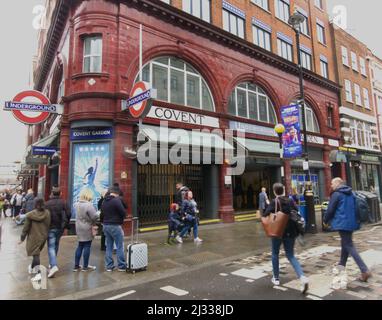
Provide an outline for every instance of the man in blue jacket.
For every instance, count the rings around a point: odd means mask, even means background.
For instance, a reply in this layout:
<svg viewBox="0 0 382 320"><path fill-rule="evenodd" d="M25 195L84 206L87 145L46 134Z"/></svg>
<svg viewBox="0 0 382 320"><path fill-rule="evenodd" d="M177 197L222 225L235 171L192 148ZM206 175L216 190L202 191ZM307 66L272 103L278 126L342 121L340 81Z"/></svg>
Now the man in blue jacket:
<svg viewBox="0 0 382 320"><path fill-rule="evenodd" d="M360 225L356 217L356 200L351 187L345 185L344 181L340 178L334 178L331 183L332 192L328 208L324 218L324 222L326 225L330 222L332 230L338 231L341 238L341 257L339 265L345 268L349 254L351 255L357 264L361 271L360 281L365 282L372 276L368 268L365 264L355 248L352 239L353 232L359 229Z"/></svg>

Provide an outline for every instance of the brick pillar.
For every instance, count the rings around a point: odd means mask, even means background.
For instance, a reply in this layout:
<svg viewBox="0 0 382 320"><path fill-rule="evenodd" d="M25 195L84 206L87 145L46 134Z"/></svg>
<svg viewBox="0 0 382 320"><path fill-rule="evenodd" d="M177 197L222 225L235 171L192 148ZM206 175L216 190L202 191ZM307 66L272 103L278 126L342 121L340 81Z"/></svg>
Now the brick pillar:
<svg viewBox="0 0 382 320"><path fill-rule="evenodd" d="M123 226L124 231L126 236L131 234L131 223L133 208L132 193L133 183L135 184L138 182L133 180L132 174L133 170L133 161L137 160L127 158L124 154L124 147L133 148L133 131L134 127L130 125L117 124L115 127L114 150L114 170L113 183L118 182L122 191L124 195L124 200L128 207L127 212L127 218ZM122 173L127 173L127 178L123 177Z"/></svg>
<svg viewBox="0 0 382 320"><path fill-rule="evenodd" d="M61 190L62 198L69 202L69 167L70 165L69 161L70 157L70 128L62 126L61 130L60 139L60 145L61 157L59 171L59 185Z"/></svg>
<svg viewBox="0 0 382 320"><path fill-rule="evenodd" d="M291 194L292 188L292 179L291 181L292 170L290 160L284 160L284 169L285 179L286 195L287 195ZM269 192L273 192L271 189ZM271 187L272 189L272 186Z"/></svg>
<svg viewBox="0 0 382 320"><path fill-rule="evenodd" d="M323 161L325 166L324 170L325 184L325 197L329 197L330 196L331 184L332 176L330 164L331 164L329 154L330 154L330 150L326 148L325 148L323 152Z"/></svg>
<svg viewBox="0 0 382 320"><path fill-rule="evenodd" d="M236 220L234 220L233 197L232 185L228 187L225 186L225 178L227 171L228 166L224 164L220 166L219 171L219 210L218 208L219 218L225 223L232 223Z"/></svg>

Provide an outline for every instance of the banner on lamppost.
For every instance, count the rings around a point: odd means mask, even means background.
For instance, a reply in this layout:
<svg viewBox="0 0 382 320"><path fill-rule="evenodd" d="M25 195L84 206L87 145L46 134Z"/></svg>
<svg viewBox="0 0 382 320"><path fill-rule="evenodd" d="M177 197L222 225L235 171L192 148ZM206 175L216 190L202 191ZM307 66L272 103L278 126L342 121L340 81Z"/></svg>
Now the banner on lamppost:
<svg viewBox="0 0 382 320"><path fill-rule="evenodd" d="M290 105L292 106L281 107L281 115L284 127L285 127L285 131L283 135L283 140L284 158L296 158L302 156L301 128L300 127L300 109L299 105Z"/></svg>

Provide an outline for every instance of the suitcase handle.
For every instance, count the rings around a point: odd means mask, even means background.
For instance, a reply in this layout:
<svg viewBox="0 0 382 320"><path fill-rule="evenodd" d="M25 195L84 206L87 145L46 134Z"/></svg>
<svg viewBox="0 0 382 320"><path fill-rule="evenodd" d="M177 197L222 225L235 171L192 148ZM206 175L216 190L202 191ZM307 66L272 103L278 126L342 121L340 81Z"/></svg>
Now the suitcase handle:
<svg viewBox="0 0 382 320"><path fill-rule="evenodd" d="M132 244L140 242L139 241L139 218L137 217L133 217L132 220L132 224L131 229L132 227L131 242ZM135 235L136 233L136 240L134 240L134 230L136 230ZM136 223L136 227L134 226Z"/></svg>

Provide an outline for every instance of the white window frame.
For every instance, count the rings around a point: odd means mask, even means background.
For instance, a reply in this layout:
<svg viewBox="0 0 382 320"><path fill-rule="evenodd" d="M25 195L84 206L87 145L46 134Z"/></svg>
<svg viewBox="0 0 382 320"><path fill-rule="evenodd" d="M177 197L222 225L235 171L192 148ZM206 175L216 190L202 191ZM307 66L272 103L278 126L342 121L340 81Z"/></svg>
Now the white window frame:
<svg viewBox="0 0 382 320"><path fill-rule="evenodd" d="M272 49L272 44L271 33L264 29L256 25L252 25L253 37L254 44L266 50L271 51Z"/></svg>
<svg viewBox="0 0 382 320"><path fill-rule="evenodd" d="M281 0L275 0L275 13L276 17L287 23L289 23L288 22L290 15L290 6L289 1Z"/></svg>
<svg viewBox="0 0 382 320"><path fill-rule="evenodd" d="M358 84L354 84L355 97L355 101L357 105L362 106L362 102L360 86Z"/></svg>
<svg viewBox="0 0 382 320"><path fill-rule="evenodd" d="M240 16L236 15L229 11L223 8L223 29L243 39L245 39L246 30L245 29L246 24L246 20ZM244 34L240 35L240 25L239 21L241 20L242 21L243 29L243 33ZM224 18L225 15L228 15L228 26L224 24L226 22ZM235 20L235 29L233 29L232 23L234 18Z"/></svg>
<svg viewBox="0 0 382 320"><path fill-rule="evenodd" d="M103 47L102 36L100 35L95 35L97 36L93 36L85 37L83 40L83 72L86 73L101 73L102 71L102 57ZM92 39L96 39L100 41L101 42L100 47L100 53L93 53L93 49L91 45ZM94 62L95 58L100 58L99 69L95 69L95 67ZM86 54L86 42L90 40L90 54ZM89 70L85 70L85 61L86 59L90 59L89 68Z"/></svg>
<svg viewBox="0 0 382 320"><path fill-rule="evenodd" d="M235 88L231 95L231 97L233 93L234 97L235 107L235 112L234 116L245 118L265 123L276 124L277 118L274 106L268 95L266 95L262 89L256 85L251 83L242 83L235 87ZM238 90L246 93L246 99L247 113L246 117L239 116L238 109ZM257 104L257 119L249 118L249 95L250 93L256 96ZM267 106L267 121L260 120L260 108L259 97L266 98ZM270 122L271 118L270 115L271 111L273 113L273 117L275 121L275 123ZM249 88L249 85L256 87L256 91ZM246 88L241 87L239 86L246 85Z"/></svg>
<svg viewBox="0 0 382 320"><path fill-rule="evenodd" d="M342 46L341 45L342 61L343 65L350 67L349 66L349 60L348 49L346 47Z"/></svg>
<svg viewBox="0 0 382 320"><path fill-rule="evenodd" d="M251 0L252 3L258 6L267 11L269 11L269 0Z"/></svg>
<svg viewBox="0 0 382 320"><path fill-rule="evenodd" d="M302 50L300 50L301 60L301 64L303 68L310 70L312 70L312 55Z"/></svg>
<svg viewBox="0 0 382 320"><path fill-rule="evenodd" d="M362 75L366 77L367 77L366 66L366 62L364 58L360 57L359 60L360 58L360 70Z"/></svg>
<svg viewBox="0 0 382 320"><path fill-rule="evenodd" d="M371 109L370 105L369 90L367 88L363 88L363 96L364 104L365 108L370 109Z"/></svg>
<svg viewBox="0 0 382 320"><path fill-rule="evenodd" d="M279 38L277 39L278 55L289 61L293 62L293 45Z"/></svg>
<svg viewBox="0 0 382 320"><path fill-rule="evenodd" d="M183 10L184 11L211 24L211 0L183 0L182 6ZM199 12L195 12L195 8L198 8ZM198 6L195 5L198 4Z"/></svg>
<svg viewBox="0 0 382 320"><path fill-rule="evenodd" d="M350 80L346 80L345 78L344 82L345 84L346 100L347 101L353 103L352 90L352 84Z"/></svg>
<svg viewBox="0 0 382 320"><path fill-rule="evenodd" d="M195 70L193 66L185 61L171 56L161 56L163 57L158 57L146 64L143 68L144 70L149 64L149 80L147 81L152 88L153 84L153 66L155 65L159 66L163 68L167 68L167 100L164 102L173 103L171 100L171 70L185 73L184 74L184 104L182 105L192 108L203 110L211 111L203 108L203 83L207 89L211 99L212 103L212 110L214 113L216 109L215 106L215 102L212 95L208 84L201 75L201 74L193 72L187 70L187 64ZM188 75L199 78L199 98L200 104L199 108L194 106L188 105L187 89L187 77ZM171 58L181 60L184 64L182 69L172 66L170 60ZM156 60L166 58L167 58L167 64L156 61ZM135 82L139 81L139 73L136 77Z"/></svg>
<svg viewBox="0 0 382 320"><path fill-rule="evenodd" d="M352 69L357 72L358 72L358 62L356 53L352 52L351 53Z"/></svg>
<svg viewBox="0 0 382 320"><path fill-rule="evenodd" d="M325 61L320 59L320 64L321 74L324 78L329 79L329 67L327 62Z"/></svg>
<svg viewBox="0 0 382 320"><path fill-rule="evenodd" d="M325 27L320 24L321 23L316 23L317 27L317 34L318 40L321 44L326 45L326 40Z"/></svg>
<svg viewBox="0 0 382 320"><path fill-rule="evenodd" d="M322 0L315 0L314 3L316 7L322 10L323 10L323 7Z"/></svg>
<svg viewBox="0 0 382 320"><path fill-rule="evenodd" d="M305 35L309 37L310 37L309 20L309 19L304 13L297 9L298 12L305 17L304 22L303 21L300 25L300 32Z"/></svg>

